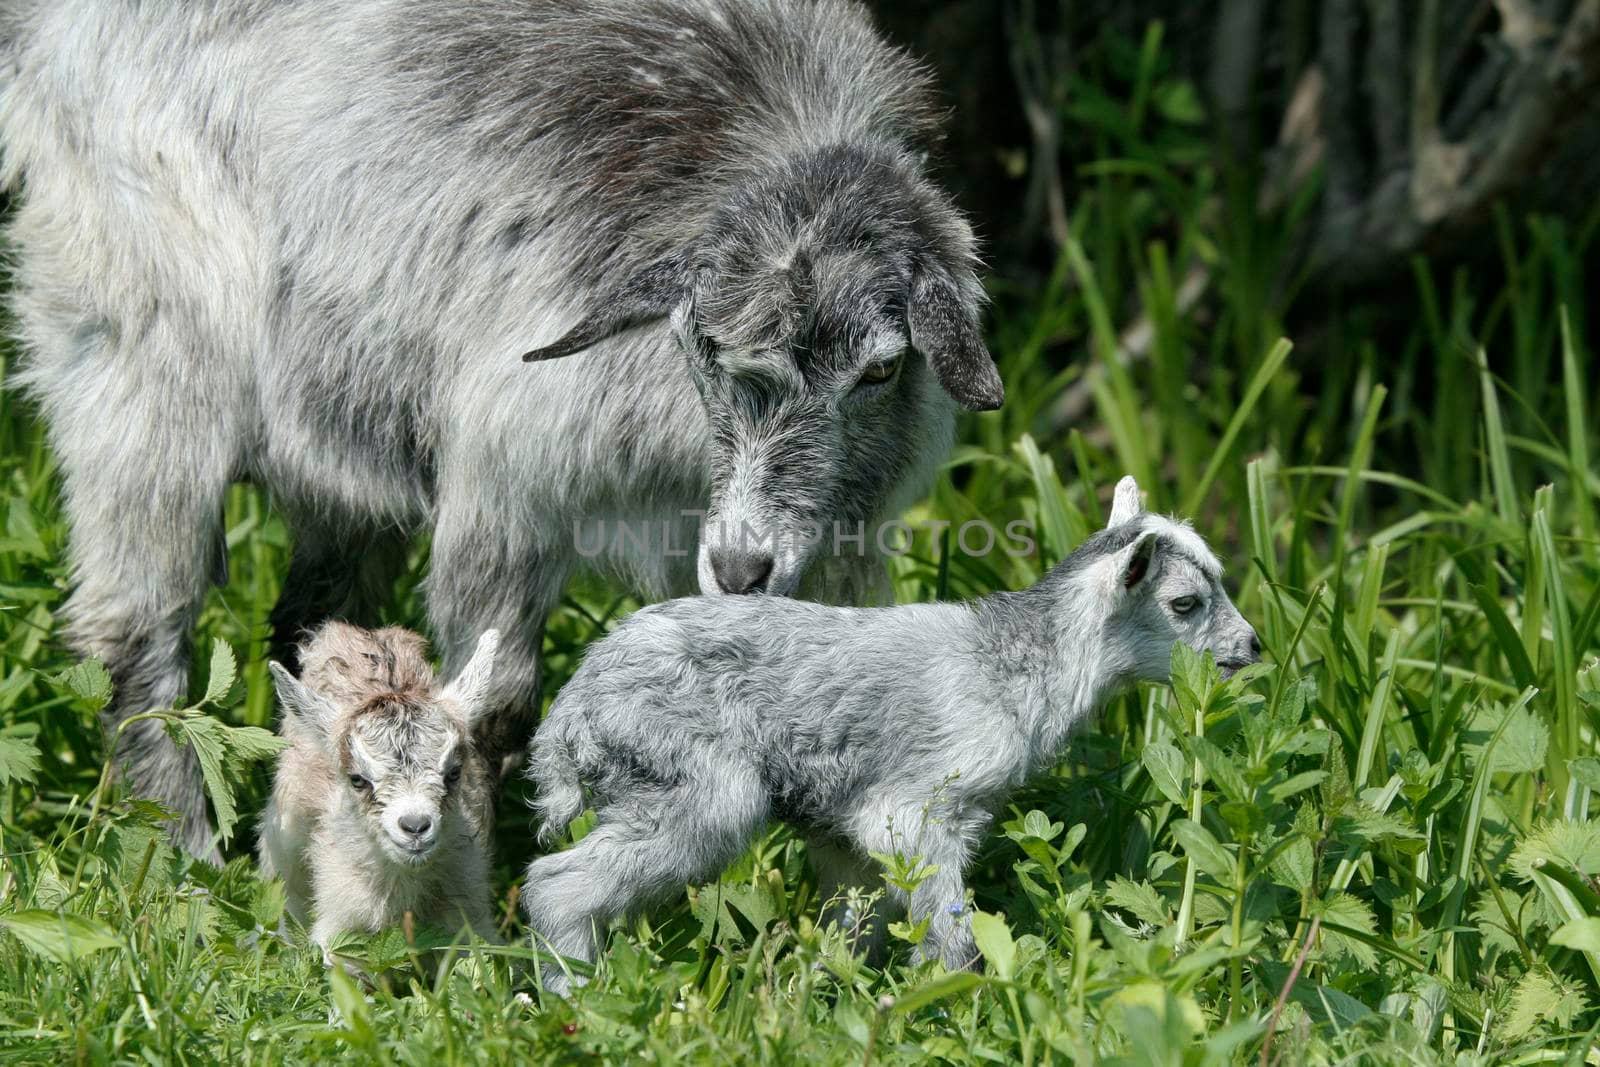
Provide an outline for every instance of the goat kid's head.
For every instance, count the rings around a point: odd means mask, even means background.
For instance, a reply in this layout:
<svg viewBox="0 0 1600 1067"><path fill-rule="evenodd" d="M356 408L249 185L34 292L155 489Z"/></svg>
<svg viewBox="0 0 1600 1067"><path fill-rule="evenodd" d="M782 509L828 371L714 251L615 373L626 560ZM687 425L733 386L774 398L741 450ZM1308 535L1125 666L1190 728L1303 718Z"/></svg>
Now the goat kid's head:
<svg viewBox="0 0 1600 1067"><path fill-rule="evenodd" d="M1103 605L1109 656L1134 680L1161 682L1169 681L1172 646L1179 641L1198 652L1211 652L1225 678L1260 659L1260 646L1256 632L1237 610L1221 582L1222 566L1207 544L1188 524L1142 510L1139 487L1132 477L1124 477L1117 485L1108 527L1085 545L1091 557L1081 574Z"/></svg>
<svg viewBox="0 0 1600 1067"><path fill-rule="evenodd" d="M270 664L280 700L295 736L320 744L335 760L345 801L342 810L354 814L379 853L398 865L413 867L427 864L439 843L457 830L457 821L465 818L461 803L464 781L481 782L484 767L471 741L472 726L491 709L489 683L500 634L493 630L483 633L473 656L458 677L438 692L434 686L401 685L389 691L379 686L353 706L342 706L336 698L307 686L276 662Z"/></svg>
<svg viewBox="0 0 1600 1067"><path fill-rule="evenodd" d="M801 156L730 191L699 238L625 281L564 337L524 358L537 361L577 352L628 327L668 315L707 414L711 441L710 500L697 567L703 593L793 593L808 565L825 549L910 503L947 449L954 405L982 411L1000 406L1004 389L978 329L982 302L971 229L945 195L919 175L910 158L842 146Z"/></svg>

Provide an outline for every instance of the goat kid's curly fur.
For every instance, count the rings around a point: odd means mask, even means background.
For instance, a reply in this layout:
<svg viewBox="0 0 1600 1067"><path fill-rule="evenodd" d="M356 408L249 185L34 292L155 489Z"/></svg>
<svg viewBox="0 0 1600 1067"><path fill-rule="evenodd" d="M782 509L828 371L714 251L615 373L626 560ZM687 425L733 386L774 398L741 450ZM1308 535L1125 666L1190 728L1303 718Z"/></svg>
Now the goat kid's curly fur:
<svg viewBox="0 0 1600 1067"><path fill-rule="evenodd" d="M291 743L280 757L270 801L262 819L259 846L261 872L285 880L289 916L310 927L313 941L325 949L340 932L375 932L411 913L417 921L455 931L465 922L483 938L495 938L489 903L489 849L493 812L490 769L470 737L473 724L484 712L499 634L487 631L462 674L442 688L427 661L423 638L398 627L369 631L335 621L320 628L300 649L301 676L298 680L276 662L271 663L283 708L281 732Z"/></svg>
<svg viewBox="0 0 1600 1067"><path fill-rule="evenodd" d="M966 910L964 871L976 845L1011 792L1058 760L1070 732L1117 690L1139 680L1166 681L1175 642L1211 652L1228 673L1258 659L1260 645L1221 585L1221 566L1202 539L1183 523L1141 511L1137 486L1128 477L1119 486L1110 523L1031 589L966 602L852 609L765 597L681 599L640 610L590 650L534 738L529 773L538 785L543 842L553 843L592 798L597 825L573 847L533 861L521 894L537 944L591 963L607 922L720 873L772 819L784 819L804 834L824 899L872 952L882 934L882 917L853 916L838 910L853 890L883 885L874 853L921 857L930 874L911 895L889 885L890 900L930 926L918 951L957 969L977 961ZM554 974L546 985L564 990L565 974Z"/></svg>
<svg viewBox="0 0 1600 1067"><path fill-rule="evenodd" d="M869 547L821 559L833 523L850 531L895 514L924 490L949 446L956 406L996 407L1003 388L980 338L976 245L967 222L924 169L938 114L925 70L879 36L854 0L9 0L0 6L0 183L18 192L10 239L23 382L40 404L65 480L75 588L67 609L74 646L107 662L117 687L107 723L177 701L185 690L190 630L208 583L223 572L223 492L238 477L269 488L294 530L293 560L274 622L280 656L303 630L330 617L371 618L410 532L431 531L428 619L449 668L460 668L483 629L500 628L506 641L480 738L493 764L520 757L536 716L542 626L574 567L599 566L650 594L765 590L848 599L880 595L886 583ZM216 856L197 768L151 721L128 730L120 756L135 788L183 813L180 841L195 855ZM595 559L575 550L579 528L603 533Z"/></svg>

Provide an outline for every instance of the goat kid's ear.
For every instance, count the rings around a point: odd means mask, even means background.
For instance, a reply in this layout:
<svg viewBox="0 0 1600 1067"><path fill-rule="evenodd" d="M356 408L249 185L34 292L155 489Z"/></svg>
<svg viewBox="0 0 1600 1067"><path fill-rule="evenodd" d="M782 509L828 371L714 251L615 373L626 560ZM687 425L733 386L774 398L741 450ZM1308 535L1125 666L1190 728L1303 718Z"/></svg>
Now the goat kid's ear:
<svg viewBox="0 0 1600 1067"><path fill-rule="evenodd" d="M542 361L574 354L627 329L668 315L689 293L689 250L682 250L650 264L610 291L602 291L597 295L593 309L576 325L560 338L548 345L530 351L521 356L524 362Z"/></svg>
<svg viewBox="0 0 1600 1067"><path fill-rule="evenodd" d="M1160 543L1160 536L1154 532L1148 532L1141 535L1129 546L1118 553L1116 571L1118 588L1122 591L1130 591L1136 588L1151 572L1155 555Z"/></svg>
<svg viewBox="0 0 1600 1067"><path fill-rule="evenodd" d="M494 664L501 636L499 630L491 629L483 633L471 658L462 670L446 687L441 695L441 699L453 701L459 708L469 726L489 710L488 700Z"/></svg>
<svg viewBox="0 0 1600 1067"><path fill-rule="evenodd" d="M1136 517L1142 513L1141 492L1134 478L1129 475L1124 477L1116 484L1111 512L1107 527L1115 527Z"/></svg>
<svg viewBox="0 0 1600 1067"><path fill-rule="evenodd" d="M320 736L327 736L331 734L336 713L330 702L307 687L278 662L269 660L269 668L273 676L279 700L288 716L310 728Z"/></svg>
<svg viewBox="0 0 1600 1067"><path fill-rule="evenodd" d="M942 267L922 266L914 274L907 305L907 319L911 343L927 360L947 393L967 410L984 411L998 409L1004 401L1004 387L992 358L983 342L978 326L953 277Z"/></svg>

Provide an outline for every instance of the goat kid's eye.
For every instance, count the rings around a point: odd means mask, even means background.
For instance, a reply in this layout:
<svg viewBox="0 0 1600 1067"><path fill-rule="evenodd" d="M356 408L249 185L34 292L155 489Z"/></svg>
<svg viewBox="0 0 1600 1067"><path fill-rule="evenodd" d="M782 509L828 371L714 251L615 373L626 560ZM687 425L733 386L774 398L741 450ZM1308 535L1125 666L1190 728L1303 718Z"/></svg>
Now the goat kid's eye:
<svg viewBox="0 0 1600 1067"><path fill-rule="evenodd" d="M456 766L446 773L445 778L445 783L447 788L452 788L460 781L461 773L461 766Z"/></svg>
<svg viewBox="0 0 1600 1067"><path fill-rule="evenodd" d="M1192 596L1184 596L1176 598L1170 602L1170 606L1174 612L1180 615L1185 615L1190 613L1197 607L1199 602L1197 598Z"/></svg>
<svg viewBox="0 0 1600 1067"><path fill-rule="evenodd" d="M352 787L361 792L367 792L372 788L371 783L368 779L360 775L353 774L349 776L349 780Z"/></svg>
<svg viewBox="0 0 1600 1067"><path fill-rule="evenodd" d="M883 384L891 380L897 372L902 362L902 356L898 355L890 359L875 361L867 366L858 380L857 387Z"/></svg>

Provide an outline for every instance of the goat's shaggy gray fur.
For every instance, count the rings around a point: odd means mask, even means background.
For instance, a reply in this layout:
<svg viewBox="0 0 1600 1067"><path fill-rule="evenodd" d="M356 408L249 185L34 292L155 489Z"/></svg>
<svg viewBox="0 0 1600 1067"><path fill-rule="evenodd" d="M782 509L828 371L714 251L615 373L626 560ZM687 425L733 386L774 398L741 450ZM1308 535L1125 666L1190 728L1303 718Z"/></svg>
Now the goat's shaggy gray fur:
<svg viewBox="0 0 1600 1067"><path fill-rule="evenodd" d="M935 869L909 898L890 886L890 897L930 924L921 951L954 968L973 964L975 952L964 910L963 872L975 845L1010 792L1057 761L1070 731L1119 688L1138 680L1164 681L1175 641L1209 652L1229 672L1258 659L1258 639L1224 591L1216 558L1189 526L1140 510L1137 486L1123 479L1110 524L1028 591L992 595L969 603L845 608L768 598L691 598L645 608L591 649L535 737L529 773L538 784L543 841L553 842L582 810L587 789L598 812L598 825L574 847L533 861L522 896L536 938L565 956L593 961L597 928L641 905L719 873L772 818L787 820L807 835L825 898L840 899L840 889L877 885L872 853L917 856Z"/></svg>
<svg viewBox="0 0 1600 1067"><path fill-rule="evenodd" d="M10 235L16 254L14 307L27 356L22 378L42 407L65 476L76 588L68 607L74 647L106 661L118 686L110 721L177 700L185 690L189 631L207 584L223 569L222 493L240 476L268 487L294 527L294 560L275 622L280 650L330 614L367 618L408 531L432 529L429 618L449 665L460 667L483 628L501 628L506 642L484 744L491 757L520 752L535 716L542 623L575 565L574 529L601 520L673 535L610 539L601 563L653 596L692 589L792 593L818 551L817 524L875 522L915 498L948 448L955 406L996 407L1002 387L977 332L981 299L970 227L923 170L937 118L924 70L877 35L854 0L195 0L13 0L0 6L0 181L22 191ZM214 856L198 773L153 721L130 729L122 756L135 787L181 811L187 848ZM811 569L807 594L849 599L882 587L871 561L847 558ZM707 534L695 549L698 526L685 509L709 509Z"/></svg>
<svg viewBox="0 0 1600 1067"><path fill-rule="evenodd" d="M411 914L419 921L454 929L464 922L485 939L496 936L489 908L488 851L492 817L489 767L471 740L471 725L485 712L499 634L487 631L462 675L442 689L426 660L421 636L394 627L371 632L337 621L320 628L301 648L302 677L298 680L277 662L271 664L283 710L281 732L292 744L280 757L272 795L261 823L259 852L262 875L285 880L288 913L302 925L310 923L312 940L325 949L340 932L375 932Z"/></svg>

